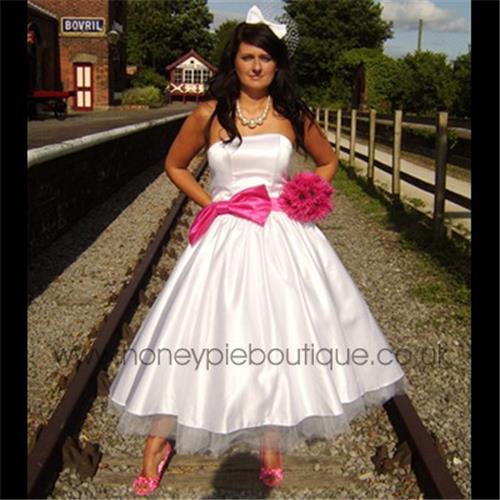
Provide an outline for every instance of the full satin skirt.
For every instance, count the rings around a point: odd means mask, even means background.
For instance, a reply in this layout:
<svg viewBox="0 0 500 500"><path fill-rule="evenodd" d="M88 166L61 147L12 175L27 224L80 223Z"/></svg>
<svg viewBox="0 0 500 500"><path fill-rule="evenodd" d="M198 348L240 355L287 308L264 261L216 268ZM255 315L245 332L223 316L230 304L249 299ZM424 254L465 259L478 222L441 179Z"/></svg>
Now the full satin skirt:
<svg viewBox="0 0 500 500"><path fill-rule="evenodd" d="M200 240L185 249L129 347L110 389L109 408L119 417L118 430L124 434L157 435L174 438L178 453L204 453L219 456L235 444L245 443L258 450L264 430L279 437L281 449L287 451L309 438L331 438L350 430L349 422L398 394L408 392L410 385L391 348L355 284L323 232L314 223L300 224L281 212L271 212L264 226L229 214L218 216Z"/></svg>

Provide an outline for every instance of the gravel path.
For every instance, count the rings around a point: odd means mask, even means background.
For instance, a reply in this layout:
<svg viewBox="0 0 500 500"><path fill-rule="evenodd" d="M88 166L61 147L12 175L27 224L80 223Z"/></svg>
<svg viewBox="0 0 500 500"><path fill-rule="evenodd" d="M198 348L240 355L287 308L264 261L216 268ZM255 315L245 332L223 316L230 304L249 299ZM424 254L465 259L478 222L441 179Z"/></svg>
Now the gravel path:
<svg viewBox="0 0 500 500"><path fill-rule="evenodd" d="M28 311L28 437L32 436L38 425L46 422L55 409L64 393L64 381L71 373L77 362L93 343L95 332L114 307L116 298L121 290L128 282L142 251L146 249L179 192L166 176L162 165L158 164L140 174L102 205L98 206L34 260L29 271L29 282L28 289L31 300ZM191 163L194 169L201 160L200 156Z"/></svg>
<svg viewBox="0 0 500 500"><path fill-rule="evenodd" d="M335 213L320 225L354 279L394 350L407 350L400 360L413 388L409 396L428 430L435 432L444 449L448 465L463 494L470 498L470 391L469 387L470 363L469 325L459 318L456 307L441 303L437 295L435 303L421 302L412 291L416 286L436 279L422 268L422 257L419 253L402 248L397 233L382 227L353 205L342 192L337 191ZM50 353L51 348L73 352L72 361L85 347L86 337L112 307L114 295L127 280L127 269L135 263L139 252L166 213L178 191L162 172L96 240L44 290L39 289L29 308L29 406L30 430L50 414L63 391L56 388L54 373L67 373L72 363L55 363ZM338 458L339 465L328 488L287 489L286 485L267 496L279 498L303 497L318 498L421 498L413 473L407 468L398 468L386 474L377 474L371 459L377 446L386 445L391 455L397 440L384 410L380 408L352 422L352 432L331 441L318 440L301 446L296 453L311 456ZM106 412L106 397L98 397L90 412L80 435L80 441L98 442L104 454L97 475L83 482L73 470L64 469L51 498L119 498L134 497L129 485L140 468L144 439L138 436L124 438L116 433L116 420ZM161 289L176 260L185 247L188 227L199 207L189 201L188 213L184 215L146 291L146 296L152 299ZM43 283L43 269L49 268L99 214L111 210L115 199L108 202L40 258L32 271L34 283ZM168 472L158 493L169 498L207 498L212 493L193 488L178 490L168 486ZM121 484L107 484L99 479L105 469L122 475ZM131 322L131 329L136 332L147 311L147 306L140 306ZM115 363L107 371L113 377L127 345L123 340ZM428 362L432 352L446 355L438 362ZM256 497L255 492L242 492L241 497ZM296 166L304 163L297 155L293 161ZM205 174L203 181L205 188L209 177ZM120 457L127 459L118 464Z"/></svg>

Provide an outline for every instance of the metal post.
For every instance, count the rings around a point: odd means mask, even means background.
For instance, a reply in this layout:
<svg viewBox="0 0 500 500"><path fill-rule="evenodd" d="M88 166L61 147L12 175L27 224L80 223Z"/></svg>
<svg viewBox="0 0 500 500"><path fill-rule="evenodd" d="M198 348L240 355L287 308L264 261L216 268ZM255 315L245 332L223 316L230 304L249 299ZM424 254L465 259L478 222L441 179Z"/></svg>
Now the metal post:
<svg viewBox="0 0 500 500"><path fill-rule="evenodd" d="M368 162L367 176L369 185L373 185L374 179L374 169L375 147L375 142L376 120L376 109L370 109L369 124L369 139Z"/></svg>
<svg viewBox="0 0 500 500"><path fill-rule="evenodd" d="M329 109L327 108L325 108L324 113L324 130L327 137L328 139L329 121Z"/></svg>
<svg viewBox="0 0 500 500"><path fill-rule="evenodd" d="M443 235L444 223L445 194L446 184L447 145L448 112L438 112L436 123L436 151L435 174L435 185L434 212L433 216L434 220L434 237L438 238Z"/></svg>
<svg viewBox="0 0 500 500"><path fill-rule="evenodd" d="M349 166L353 168L354 168L355 156L356 129L356 120L357 110L352 108L351 113L351 126L350 143L350 147Z"/></svg>
<svg viewBox="0 0 500 500"><path fill-rule="evenodd" d="M341 148L341 144L342 132L341 128L342 124L342 110L340 107L337 111L336 131L335 140L335 147L338 158L340 161Z"/></svg>
<svg viewBox="0 0 500 500"><path fill-rule="evenodd" d="M396 110L394 117L394 125L393 148L392 166L393 170L392 179L392 195L394 200L399 200L400 196L400 160L401 146L402 124L402 110Z"/></svg>
<svg viewBox="0 0 500 500"><path fill-rule="evenodd" d="M320 109L318 106L316 109L316 121L318 124L319 126L320 116Z"/></svg>
<svg viewBox="0 0 500 500"><path fill-rule="evenodd" d="M422 35L423 27L423 20L419 18L418 38L417 47L417 52L420 52L421 48Z"/></svg>

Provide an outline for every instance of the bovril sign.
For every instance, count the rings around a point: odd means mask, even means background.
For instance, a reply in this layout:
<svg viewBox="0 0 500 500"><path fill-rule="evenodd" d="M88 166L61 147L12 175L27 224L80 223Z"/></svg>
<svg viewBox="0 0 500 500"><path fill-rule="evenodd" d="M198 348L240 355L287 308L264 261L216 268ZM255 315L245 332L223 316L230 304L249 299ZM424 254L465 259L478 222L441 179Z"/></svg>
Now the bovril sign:
<svg viewBox="0 0 500 500"><path fill-rule="evenodd" d="M104 36L106 31L105 26L105 18L81 17L61 17L60 23L61 35L72 36Z"/></svg>

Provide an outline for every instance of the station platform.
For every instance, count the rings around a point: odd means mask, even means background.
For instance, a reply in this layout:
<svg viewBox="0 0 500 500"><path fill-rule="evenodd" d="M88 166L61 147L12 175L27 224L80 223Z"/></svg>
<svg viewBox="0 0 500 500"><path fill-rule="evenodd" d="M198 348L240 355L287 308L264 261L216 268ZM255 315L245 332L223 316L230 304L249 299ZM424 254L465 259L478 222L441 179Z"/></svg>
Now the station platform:
<svg viewBox="0 0 500 500"><path fill-rule="evenodd" d="M40 113L40 119L27 121L27 142L28 150L62 142L67 140L74 139L99 132L169 116L194 109L197 105L194 101L185 103L179 102L174 102L161 108L141 110L126 110L112 109L104 111L82 112L68 112L68 116L64 121L60 121L55 118L53 113Z"/></svg>

